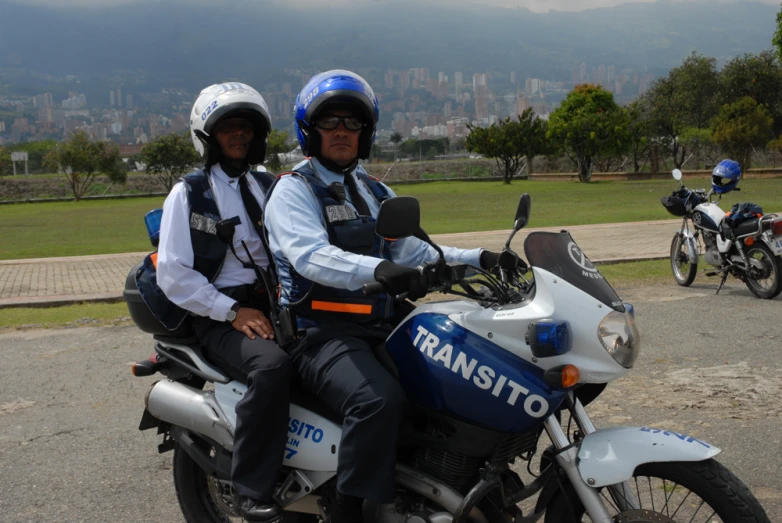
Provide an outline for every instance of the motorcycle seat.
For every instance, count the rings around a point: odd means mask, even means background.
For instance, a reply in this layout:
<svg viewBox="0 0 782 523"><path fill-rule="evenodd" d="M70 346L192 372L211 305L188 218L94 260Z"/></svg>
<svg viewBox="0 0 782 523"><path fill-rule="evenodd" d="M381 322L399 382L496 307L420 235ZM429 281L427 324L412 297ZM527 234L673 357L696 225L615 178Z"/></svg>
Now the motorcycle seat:
<svg viewBox="0 0 782 523"><path fill-rule="evenodd" d="M756 234L759 229L759 218L750 218L734 226L729 225L726 221L723 221L721 225L723 236L728 239L740 238L747 235Z"/></svg>
<svg viewBox="0 0 782 523"><path fill-rule="evenodd" d="M154 338L157 341L155 349L158 354L176 362L193 373L207 380L218 383L228 383L232 378L225 372L214 365L206 358L203 348L196 337L182 338L155 335Z"/></svg>

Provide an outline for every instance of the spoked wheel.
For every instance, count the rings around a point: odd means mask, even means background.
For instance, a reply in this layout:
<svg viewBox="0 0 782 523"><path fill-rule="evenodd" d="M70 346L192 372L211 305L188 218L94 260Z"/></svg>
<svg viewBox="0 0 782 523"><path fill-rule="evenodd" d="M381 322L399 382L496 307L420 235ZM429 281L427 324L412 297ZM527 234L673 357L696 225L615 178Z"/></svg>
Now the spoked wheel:
<svg viewBox="0 0 782 523"><path fill-rule="evenodd" d="M670 259L673 275L676 282L681 286L690 286L696 277L697 269L697 264L691 264L689 257L689 245L682 234L678 233L673 238L671 248Z"/></svg>
<svg viewBox="0 0 782 523"><path fill-rule="evenodd" d="M782 278L780 274L780 258L772 253L770 249L763 243L757 242L748 248L746 253L751 266L749 272L746 277L746 284L750 291L758 297L764 299L770 299L779 295L782 290Z"/></svg>
<svg viewBox="0 0 782 523"><path fill-rule="evenodd" d="M619 510L620 503L608 488L601 489L601 497L613 518L614 523L770 523L764 509L744 484L722 465L713 460L699 462L666 462L645 464L637 468L632 479L627 482L641 506L631 510ZM592 522L569 482L551 501L545 515L545 523L577 523Z"/></svg>

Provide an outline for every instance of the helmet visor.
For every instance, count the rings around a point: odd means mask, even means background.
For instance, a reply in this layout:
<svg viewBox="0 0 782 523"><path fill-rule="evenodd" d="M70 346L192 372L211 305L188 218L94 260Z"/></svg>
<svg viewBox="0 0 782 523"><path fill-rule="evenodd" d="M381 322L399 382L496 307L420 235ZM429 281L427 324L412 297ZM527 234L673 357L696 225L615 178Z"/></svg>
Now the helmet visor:
<svg viewBox="0 0 782 523"><path fill-rule="evenodd" d="M344 126L347 131L359 131L366 125L359 118L348 116L349 117L331 116L323 116L325 117L320 117L315 120L314 125L318 128L325 130L336 130L341 122Z"/></svg>

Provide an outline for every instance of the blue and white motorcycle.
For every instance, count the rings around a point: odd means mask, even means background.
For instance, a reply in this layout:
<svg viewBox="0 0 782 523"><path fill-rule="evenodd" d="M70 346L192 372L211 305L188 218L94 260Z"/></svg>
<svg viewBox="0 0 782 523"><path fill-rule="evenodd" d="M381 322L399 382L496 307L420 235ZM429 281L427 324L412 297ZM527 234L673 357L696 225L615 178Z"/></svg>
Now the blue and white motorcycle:
<svg viewBox="0 0 782 523"><path fill-rule="evenodd" d="M713 459L721 450L685 434L643 427L596 429L584 408L611 382L630 372L640 348L632 306L623 303L568 233L531 232L524 245L532 276L527 280L528 266L509 248L512 237L529 219L529 196L523 195L513 230L496 270L491 273L440 262L421 268L431 281L431 292L451 293L467 299L433 302L409 308L409 312L377 350L377 356L403 385L412 406L400 433L397 472L397 499L391 505L365 505L365 521L383 523L522 523L542 520L548 523L770 522L762 507L740 480ZM156 428L164 437L160 452L174 449L174 485L187 522L229 521L235 517L230 486L230 468L236 405L246 388L206 361L197 342L156 335L155 356L135 366L135 375L166 374L150 388L140 429ZM295 391L290 413L287 450L276 494L277 501L288 511L285 519L329 521L341 435L340 421L314 398ZM376 231L385 238L415 237L430 241L419 225L418 202L401 196L382 203ZM538 477L525 483L510 465L515 462L530 468L534 459ZM366 293L383 291L374 284L365 287Z"/></svg>

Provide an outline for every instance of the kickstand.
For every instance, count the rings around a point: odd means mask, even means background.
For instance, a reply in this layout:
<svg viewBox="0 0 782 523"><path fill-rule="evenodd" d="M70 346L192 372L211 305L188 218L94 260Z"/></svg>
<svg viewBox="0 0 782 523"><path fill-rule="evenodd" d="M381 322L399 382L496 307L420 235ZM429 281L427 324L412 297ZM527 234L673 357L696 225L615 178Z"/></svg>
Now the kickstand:
<svg viewBox="0 0 782 523"><path fill-rule="evenodd" d="M718 295L728 276L728 271L724 271L723 275L716 293L716 295Z"/></svg>

